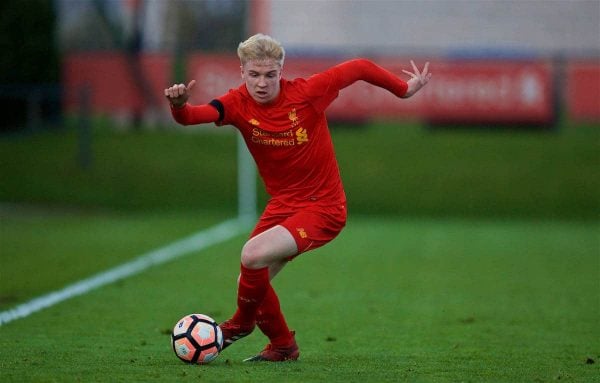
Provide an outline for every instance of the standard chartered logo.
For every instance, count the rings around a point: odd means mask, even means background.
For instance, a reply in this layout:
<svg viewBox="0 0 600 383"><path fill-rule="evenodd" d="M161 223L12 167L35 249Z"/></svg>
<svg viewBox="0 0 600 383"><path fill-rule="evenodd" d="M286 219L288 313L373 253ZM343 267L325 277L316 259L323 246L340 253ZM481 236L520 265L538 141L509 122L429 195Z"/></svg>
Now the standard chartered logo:
<svg viewBox="0 0 600 383"><path fill-rule="evenodd" d="M258 144L270 146L294 146L296 143L292 130L281 132L272 132L266 131L255 126L252 131L252 142Z"/></svg>
<svg viewBox="0 0 600 383"><path fill-rule="evenodd" d="M260 122L253 118L247 121L252 126L252 134L251 141L256 144L279 147L284 146L294 146L303 144L309 142L308 131L300 125L300 119L295 108L288 112L288 117L290 121L290 129L282 132L272 132L259 128Z"/></svg>

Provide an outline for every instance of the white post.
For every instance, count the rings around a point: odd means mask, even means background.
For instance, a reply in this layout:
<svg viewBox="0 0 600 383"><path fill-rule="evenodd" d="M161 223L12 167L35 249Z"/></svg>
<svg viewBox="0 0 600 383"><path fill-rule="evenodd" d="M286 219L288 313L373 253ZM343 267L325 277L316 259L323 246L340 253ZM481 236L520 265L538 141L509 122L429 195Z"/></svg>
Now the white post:
<svg viewBox="0 0 600 383"><path fill-rule="evenodd" d="M237 144L238 172L238 219L245 221L254 221L257 215L256 167L254 161L246 146L246 144L241 134L238 134Z"/></svg>

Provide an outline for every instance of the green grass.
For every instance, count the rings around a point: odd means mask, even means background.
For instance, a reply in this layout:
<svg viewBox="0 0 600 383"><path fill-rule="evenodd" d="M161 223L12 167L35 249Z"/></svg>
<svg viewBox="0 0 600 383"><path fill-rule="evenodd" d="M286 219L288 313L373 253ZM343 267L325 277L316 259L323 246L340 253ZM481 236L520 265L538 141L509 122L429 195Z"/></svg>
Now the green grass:
<svg viewBox="0 0 600 383"><path fill-rule="evenodd" d="M596 220L600 214L600 126L562 126L556 131L548 132L464 129L429 131L418 125L371 124L362 128L333 128L333 137L351 212L366 214L444 217L506 217ZM0 137L0 178L2 182L0 197L1 202L71 205L130 210L212 210L234 212L236 200L236 137L232 130L207 129L185 133L173 130L116 132L106 128L96 128L93 140L93 165L85 171L78 164L78 136L69 129L23 136Z"/></svg>
<svg viewBox="0 0 600 383"><path fill-rule="evenodd" d="M223 321L233 312L239 255L244 236L175 261L0 327L0 382L27 381L56 382L87 381L332 382L455 382L459 381L486 382L593 382L600 376L600 292L599 223L567 221L452 219L370 218L351 214L346 230L333 243L292 261L274 282L291 327L295 329L302 354L299 363L247 365L240 361L264 347L265 339L259 332L235 344L209 366L189 366L180 362L170 349L168 333L177 320L190 312L203 312ZM210 224L220 217L197 218L188 214L109 214L104 212L39 214L3 213L0 295L12 294L27 285L27 293L16 295L18 301L118 263Z"/></svg>
<svg viewBox="0 0 600 383"><path fill-rule="evenodd" d="M600 214L600 129L596 127L575 127L563 126L562 130L551 132L464 129L429 131L391 124L370 126L366 131L348 129L334 136L341 169L348 196L350 208L365 214L397 214L410 215L484 217L597 218Z"/></svg>
<svg viewBox="0 0 600 383"><path fill-rule="evenodd" d="M89 276L93 273L122 263L131 258L139 255L197 231L199 227L204 227L229 217L211 211L202 213L162 213L142 212L129 214L101 211L75 210L65 210L56 208L8 207L0 209L0 310L8 308L16 302L27 300L48 291L60 288L69 282Z"/></svg>
<svg viewBox="0 0 600 383"><path fill-rule="evenodd" d="M82 168L78 159L78 138L75 132L68 129L25 136L1 137L0 144L1 173L4 184L0 191L0 201L8 202L79 206L134 210L185 210L211 207L213 210L234 212L237 200L236 179L236 135L227 128L220 132L184 134L178 131L160 131L120 132L99 128L94 132L92 162L90 169Z"/></svg>
<svg viewBox="0 0 600 383"><path fill-rule="evenodd" d="M258 332L231 348L209 366L185 366L171 353L168 334L177 319L195 310L225 320L234 309L239 253L245 236L177 260L0 327L0 381L63 382L67 381L354 382L420 381L425 382L489 381L506 382L600 381L600 222L600 129L596 126L578 127L563 125L554 132L457 130L428 131L417 125L372 124L363 128L333 129L333 137L349 201L350 218L347 229L331 244L294 260L274 283L292 328L296 329L302 355L298 363L246 365L239 361L263 348L265 339ZM0 311L35 297L114 266L234 215L236 202L235 137L232 131L115 131L101 127L94 130L92 168L83 170L77 163L77 135L71 129L0 138Z"/></svg>

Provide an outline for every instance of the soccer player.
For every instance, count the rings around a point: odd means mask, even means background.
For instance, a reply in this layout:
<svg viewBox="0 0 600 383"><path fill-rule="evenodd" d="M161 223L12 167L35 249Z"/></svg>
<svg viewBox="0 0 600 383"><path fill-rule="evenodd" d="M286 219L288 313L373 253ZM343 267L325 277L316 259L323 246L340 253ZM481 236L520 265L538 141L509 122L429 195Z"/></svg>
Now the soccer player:
<svg viewBox="0 0 600 383"><path fill-rule="evenodd" d="M411 60L413 72L403 70L410 78L406 82L390 72L365 59L349 60L306 79L285 80L282 76L285 52L281 44L269 36L258 34L239 44L237 52L241 62L241 76L243 84L206 104L192 106L186 102L195 83L193 79L188 85L176 84L164 90L164 94L170 103L172 115L182 125L209 123L234 126L240 131L256 163L270 198L262 215L241 251L241 270L238 281L237 310L230 319L220 324L224 340L223 348L250 334L256 326L270 339L265 350L245 361L275 361L296 360L300 355L294 332L290 331L280 308L279 300L270 282L290 260L302 253L315 249L333 240L346 224L346 199L324 111L337 97L340 90L360 80L385 89L400 98L408 98L420 90L431 78L427 62L421 72Z"/></svg>

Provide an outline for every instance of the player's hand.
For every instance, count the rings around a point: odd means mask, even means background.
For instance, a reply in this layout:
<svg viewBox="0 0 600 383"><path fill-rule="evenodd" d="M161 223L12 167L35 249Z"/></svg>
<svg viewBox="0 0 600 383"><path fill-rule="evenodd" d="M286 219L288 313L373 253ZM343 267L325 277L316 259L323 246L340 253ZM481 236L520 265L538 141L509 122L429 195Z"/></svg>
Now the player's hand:
<svg viewBox="0 0 600 383"><path fill-rule="evenodd" d="M189 97L191 89L192 89L197 81L193 80L188 83L187 86L183 84L176 84L164 90L165 96L174 107L182 107L187 101Z"/></svg>
<svg viewBox="0 0 600 383"><path fill-rule="evenodd" d="M428 83L431 78L432 74L428 72L429 66L429 62L426 62L422 72L418 69L413 60L410 60L413 70L413 72L407 70L403 70L403 72L411 77L407 82L408 86L408 90L404 97L410 97L418 91L424 86Z"/></svg>

